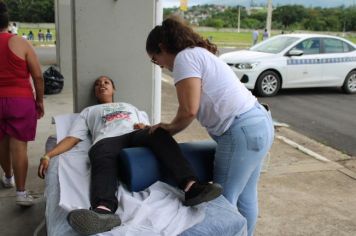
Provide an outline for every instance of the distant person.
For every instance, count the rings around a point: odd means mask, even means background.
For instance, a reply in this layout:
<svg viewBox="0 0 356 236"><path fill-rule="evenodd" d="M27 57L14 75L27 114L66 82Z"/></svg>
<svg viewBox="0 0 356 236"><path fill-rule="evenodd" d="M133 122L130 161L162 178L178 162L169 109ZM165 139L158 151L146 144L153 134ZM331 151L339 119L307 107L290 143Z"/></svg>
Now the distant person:
<svg viewBox="0 0 356 236"><path fill-rule="evenodd" d="M257 44L259 35L259 33L257 29L255 29L252 34L253 38L253 45Z"/></svg>
<svg viewBox="0 0 356 236"><path fill-rule="evenodd" d="M13 22L11 28L11 33L15 35L19 34L18 33L18 31L17 24L15 22Z"/></svg>
<svg viewBox="0 0 356 236"><path fill-rule="evenodd" d="M52 41L52 35L49 28L48 30L47 28L47 32L45 36L47 42L48 41Z"/></svg>
<svg viewBox="0 0 356 236"><path fill-rule="evenodd" d="M32 31L30 30L28 34L28 38L27 36L28 40L34 40L34 35Z"/></svg>
<svg viewBox="0 0 356 236"><path fill-rule="evenodd" d="M284 31L282 29L281 34L284 34Z"/></svg>
<svg viewBox="0 0 356 236"><path fill-rule="evenodd" d="M43 43L45 39L44 34L41 29L40 29L38 33L38 40L39 42L43 41Z"/></svg>
<svg viewBox="0 0 356 236"><path fill-rule="evenodd" d="M268 29L265 29L262 36L262 40L264 40L268 39L269 35L268 31L266 30Z"/></svg>
<svg viewBox="0 0 356 236"><path fill-rule="evenodd" d="M44 84L39 61L34 50L29 42L21 37L8 33L9 17L6 4L0 0L0 164L4 172L1 181L4 188L13 188L16 184L16 204L23 206L30 206L34 204L34 198L26 191L25 186L28 168L27 143L34 140L36 133L37 119L43 117L44 113L43 97L44 91ZM31 84L30 78L32 78L33 88Z"/></svg>
<svg viewBox="0 0 356 236"><path fill-rule="evenodd" d="M26 39L27 41L27 35L24 33L22 33L22 38Z"/></svg>

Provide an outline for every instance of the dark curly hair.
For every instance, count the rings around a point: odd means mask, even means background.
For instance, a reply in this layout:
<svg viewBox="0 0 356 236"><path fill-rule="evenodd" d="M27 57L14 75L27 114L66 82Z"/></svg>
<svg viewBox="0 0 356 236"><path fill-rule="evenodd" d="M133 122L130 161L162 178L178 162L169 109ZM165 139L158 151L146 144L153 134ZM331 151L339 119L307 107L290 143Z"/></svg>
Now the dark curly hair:
<svg viewBox="0 0 356 236"><path fill-rule="evenodd" d="M210 42L209 40L202 37L197 33L180 18L176 16L170 16L162 22L162 25L158 26L151 30L147 38L146 43L146 50L148 54L157 53L162 52L159 45L162 44L168 53L176 54L183 50L187 48L200 47L204 48L216 55L218 51L216 45Z"/></svg>
<svg viewBox="0 0 356 236"><path fill-rule="evenodd" d="M8 28L9 22L9 16L6 4L2 1L0 0L0 30L2 30Z"/></svg>

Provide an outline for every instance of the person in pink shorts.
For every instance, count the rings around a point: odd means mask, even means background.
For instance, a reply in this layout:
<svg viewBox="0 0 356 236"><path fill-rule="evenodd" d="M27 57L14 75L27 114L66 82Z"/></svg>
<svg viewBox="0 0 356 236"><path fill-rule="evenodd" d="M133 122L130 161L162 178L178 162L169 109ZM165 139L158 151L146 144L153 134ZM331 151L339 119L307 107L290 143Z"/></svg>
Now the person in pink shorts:
<svg viewBox="0 0 356 236"><path fill-rule="evenodd" d="M0 0L0 164L4 172L1 181L3 187L8 188L16 187L16 204L23 206L30 206L34 204L34 199L25 189L28 166L27 146L27 142L35 139L37 120L44 115L43 97L44 91L44 86L42 73L38 59L32 46L22 37L8 33L7 29L9 22L9 17L6 5L2 0ZM32 77L33 87L30 80Z"/></svg>

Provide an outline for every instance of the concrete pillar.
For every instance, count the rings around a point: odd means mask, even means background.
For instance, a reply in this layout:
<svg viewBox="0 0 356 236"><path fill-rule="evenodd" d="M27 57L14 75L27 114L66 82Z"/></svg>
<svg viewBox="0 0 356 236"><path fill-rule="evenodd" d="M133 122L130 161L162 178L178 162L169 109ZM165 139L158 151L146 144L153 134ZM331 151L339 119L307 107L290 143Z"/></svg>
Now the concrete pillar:
<svg viewBox="0 0 356 236"><path fill-rule="evenodd" d="M92 96L92 89L93 81L101 75L107 75L114 80L116 87L115 101L121 101L130 103L147 112L153 123L159 122L160 118L161 82L161 70L152 64L145 50L146 37L151 29L162 21L162 9L160 0L57 0L58 10L63 1L70 3L70 23L67 28L63 29L59 20L59 38L71 38L71 45L64 44L63 40L59 40L60 46L59 59L61 70L71 69L63 60L69 61L72 67L74 106L74 111L78 112L87 106L96 103ZM71 55L68 55L68 47L71 47ZM66 16L61 16L61 10L58 19Z"/></svg>
<svg viewBox="0 0 356 236"><path fill-rule="evenodd" d="M72 89L73 84L72 63L72 6L71 8L72 0L55 0L55 22L57 34L56 35L56 49L57 63L64 78L64 89L68 91Z"/></svg>

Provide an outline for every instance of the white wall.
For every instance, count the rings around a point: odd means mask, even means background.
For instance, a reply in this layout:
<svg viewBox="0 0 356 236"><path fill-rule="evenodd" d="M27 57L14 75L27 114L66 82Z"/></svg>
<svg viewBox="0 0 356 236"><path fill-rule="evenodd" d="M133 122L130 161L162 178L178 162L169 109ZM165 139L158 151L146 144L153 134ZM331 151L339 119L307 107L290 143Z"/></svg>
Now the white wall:
<svg viewBox="0 0 356 236"><path fill-rule="evenodd" d="M63 11L58 11L59 26L60 60L59 58L61 70L69 68L69 65L63 65L67 62L72 62L74 106L74 111L77 112L96 102L92 97L92 83L99 75L108 75L114 80L117 88L115 100L131 103L148 113L154 123L160 121L161 77L161 70L153 66L145 51L145 41L150 30L162 20L162 12L160 0L64 0L71 3L71 24L73 29L72 34L72 45L66 44L63 38L71 38L69 26L64 29L60 25L67 20L60 17ZM68 59L68 47L72 48L71 59ZM63 0L57 0L57 5L61 5Z"/></svg>

